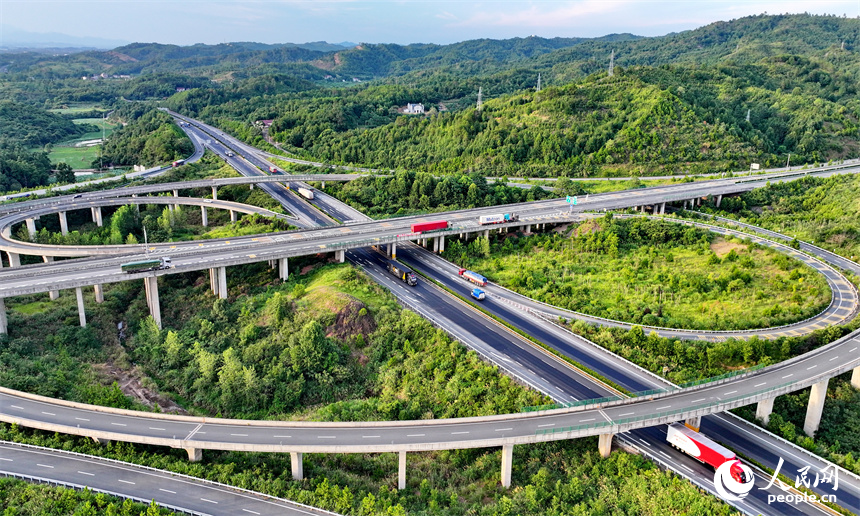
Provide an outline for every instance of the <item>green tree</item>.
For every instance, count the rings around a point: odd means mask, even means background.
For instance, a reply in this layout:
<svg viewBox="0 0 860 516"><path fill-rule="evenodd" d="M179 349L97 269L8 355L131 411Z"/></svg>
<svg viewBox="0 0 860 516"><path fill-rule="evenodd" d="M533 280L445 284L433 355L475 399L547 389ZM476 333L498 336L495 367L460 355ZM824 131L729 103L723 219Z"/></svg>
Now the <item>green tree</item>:
<svg viewBox="0 0 860 516"><path fill-rule="evenodd" d="M75 183L76 179L74 171L70 165L64 162L56 164L56 176L57 182L62 183Z"/></svg>

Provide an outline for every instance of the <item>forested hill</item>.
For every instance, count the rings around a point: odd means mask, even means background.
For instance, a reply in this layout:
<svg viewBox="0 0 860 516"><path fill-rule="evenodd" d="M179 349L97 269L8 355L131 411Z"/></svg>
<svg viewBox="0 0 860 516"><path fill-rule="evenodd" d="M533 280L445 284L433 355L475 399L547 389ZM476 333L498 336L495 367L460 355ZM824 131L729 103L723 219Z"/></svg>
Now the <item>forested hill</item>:
<svg viewBox="0 0 860 516"><path fill-rule="evenodd" d="M21 145L29 147L59 142L95 129L92 125L77 125L70 120L42 109L19 103L6 100L0 100L0 146L13 145Z"/></svg>
<svg viewBox="0 0 860 516"><path fill-rule="evenodd" d="M568 85L501 97L485 102L482 112L472 108L454 113L443 113L425 117L399 117L392 123L371 129L311 131L312 126L300 123L301 108L276 119L271 131L274 137L308 151L310 155L334 162L350 162L382 167L401 167L444 173L474 168L493 174L557 175L606 175L691 170L738 170L753 161L768 165L782 164L791 152L795 163L856 156L860 109L856 84L848 77L820 63L797 57L780 57L755 65L723 65L719 67L637 67L618 71L613 78L601 73Z"/></svg>

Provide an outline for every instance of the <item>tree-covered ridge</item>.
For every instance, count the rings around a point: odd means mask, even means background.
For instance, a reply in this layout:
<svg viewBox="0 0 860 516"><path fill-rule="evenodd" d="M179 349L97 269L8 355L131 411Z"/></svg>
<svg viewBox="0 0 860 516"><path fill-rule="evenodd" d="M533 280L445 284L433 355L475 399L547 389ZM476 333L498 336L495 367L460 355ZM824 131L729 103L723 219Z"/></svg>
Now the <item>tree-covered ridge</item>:
<svg viewBox="0 0 860 516"><path fill-rule="evenodd" d="M0 147L0 193L15 191L25 188L46 185L51 171L51 164L46 152L30 152L20 147L14 147L8 148Z"/></svg>
<svg viewBox="0 0 860 516"><path fill-rule="evenodd" d="M59 115L29 105L7 100L0 100L0 144L18 144L30 147L43 145L47 143L57 143L96 129L90 125L78 125Z"/></svg>
<svg viewBox="0 0 860 516"><path fill-rule="evenodd" d="M97 167L102 163L118 165L138 165L151 166L185 158L192 154L194 150L193 144L184 132L175 124L170 116L161 111L141 106L132 106L114 116L118 117L127 116L130 122L110 136L103 146L103 159L98 159L92 164Z"/></svg>
<svg viewBox="0 0 860 516"><path fill-rule="evenodd" d="M752 160L766 165L780 163L789 151L799 162L855 155L860 105L856 99L856 88L839 76L826 85L839 84L840 104L820 97L821 76L832 77L807 60L787 58L777 61L773 70L764 65L741 65L712 70L677 67L632 69L616 73L615 77L596 76L568 85L503 97L485 102L482 111L474 109L428 117L398 117L393 123L368 130L352 129L337 133L349 124L329 125L330 130L313 131L305 121L311 120L297 104L278 118L272 128L272 136L327 161L359 163L386 168L405 167L443 173L475 168L495 174L572 175L588 176L616 171L639 172L651 169L687 169L705 164L720 170L742 169ZM786 92L773 81L747 79L759 73L785 74L786 68L797 73L777 84L794 85Z"/></svg>

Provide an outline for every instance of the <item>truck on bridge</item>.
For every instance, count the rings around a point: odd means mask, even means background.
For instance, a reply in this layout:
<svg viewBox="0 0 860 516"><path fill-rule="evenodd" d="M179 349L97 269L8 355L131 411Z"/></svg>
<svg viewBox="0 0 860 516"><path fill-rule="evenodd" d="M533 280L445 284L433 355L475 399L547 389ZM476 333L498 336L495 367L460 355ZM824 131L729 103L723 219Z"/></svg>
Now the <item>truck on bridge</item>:
<svg viewBox="0 0 860 516"><path fill-rule="evenodd" d="M518 215L511 213L503 213L505 214L500 214L484 215L479 217L479 224L482 225L497 224L510 222L514 222L518 220Z"/></svg>
<svg viewBox="0 0 860 516"><path fill-rule="evenodd" d="M159 257L146 260L125 263L120 266L122 271L130 274L144 272L166 269L172 268L171 257Z"/></svg>
<svg viewBox="0 0 860 516"><path fill-rule="evenodd" d="M449 225L448 221L441 220L443 221L437 221L418 223L411 225L411 231L414 233L420 233L425 231L429 231L441 229L447 229Z"/></svg>

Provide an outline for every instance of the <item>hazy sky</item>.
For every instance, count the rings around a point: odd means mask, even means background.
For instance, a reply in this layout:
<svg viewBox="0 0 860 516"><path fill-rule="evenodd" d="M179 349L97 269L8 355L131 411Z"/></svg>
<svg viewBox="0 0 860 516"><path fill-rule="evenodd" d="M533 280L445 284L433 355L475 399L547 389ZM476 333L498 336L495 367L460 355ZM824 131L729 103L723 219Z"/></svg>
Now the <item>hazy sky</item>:
<svg viewBox="0 0 860 516"><path fill-rule="evenodd" d="M9 35L13 29L44 33L49 32L117 40L182 44L251 41L270 43L319 41L390 42L403 44L417 42L447 43L478 38L505 38L535 35L546 37L596 36L625 32L650 36L691 29L716 21L763 13L807 12L860 16L860 0L740 0L730 1L708 0L666 1L627 0L462 1L380 0L375 1L345 0L56 0L0 0L0 23Z"/></svg>

